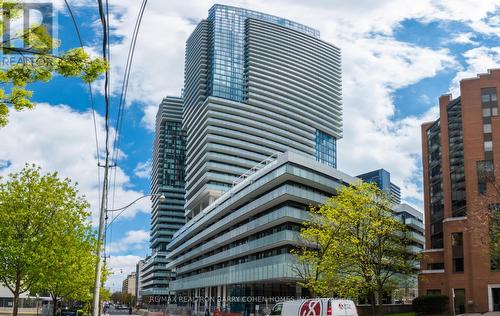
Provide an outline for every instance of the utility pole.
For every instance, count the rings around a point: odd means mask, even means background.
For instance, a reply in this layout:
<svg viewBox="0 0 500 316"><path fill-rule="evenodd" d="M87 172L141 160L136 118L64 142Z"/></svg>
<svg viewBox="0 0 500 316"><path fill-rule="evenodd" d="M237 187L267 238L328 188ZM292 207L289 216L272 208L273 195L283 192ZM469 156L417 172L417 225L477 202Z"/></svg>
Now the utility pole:
<svg viewBox="0 0 500 316"><path fill-rule="evenodd" d="M101 255L105 229L105 219L107 210L108 194L108 188L109 158L110 154L109 149L109 81L109 58L108 54L109 50L108 33L108 28L102 0L98 0L100 17L103 28L103 37L102 48L103 58L108 62L108 66L105 73L104 98L105 96L105 155L104 172L102 196L100 208L98 233L97 248L97 263L95 273L95 280L93 298L93 316L98 316L100 313L100 291L101 285L102 263Z"/></svg>
<svg viewBox="0 0 500 316"><path fill-rule="evenodd" d="M105 226L105 222L107 203L108 178L109 166L108 132L106 133L106 151L104 169L103 189L102 194L101 204L99 218L98 236L97 245L97 262L95 274L95 280L93 298L93 316L98 316L100 311L100 289L101 285L102 265L102 261L101 256L104 236Z"/></svg>

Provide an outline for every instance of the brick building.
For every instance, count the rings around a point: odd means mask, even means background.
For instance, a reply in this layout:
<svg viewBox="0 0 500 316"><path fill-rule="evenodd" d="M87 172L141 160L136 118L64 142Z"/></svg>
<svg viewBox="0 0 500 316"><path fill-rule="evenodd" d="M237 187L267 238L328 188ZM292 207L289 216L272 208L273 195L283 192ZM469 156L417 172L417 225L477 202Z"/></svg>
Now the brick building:
<svg viewBox="0 0 500 316"><path fill-rule="evenodd" d="M500 158L500 121L498 101L498 92L500 92L500 68L470 79L465 79L460 82L460 97L453 99L451 95L442 95L439 100L440 117L436 121L422 124L423 171L426 245L419 278L419 294L444 294L450 297L450 310L456 314L472 312L500 311L500 267L491 259L489 247L489 216L492 212L500 210L500 197L495 192L495 185L499 188Z"/></svg>

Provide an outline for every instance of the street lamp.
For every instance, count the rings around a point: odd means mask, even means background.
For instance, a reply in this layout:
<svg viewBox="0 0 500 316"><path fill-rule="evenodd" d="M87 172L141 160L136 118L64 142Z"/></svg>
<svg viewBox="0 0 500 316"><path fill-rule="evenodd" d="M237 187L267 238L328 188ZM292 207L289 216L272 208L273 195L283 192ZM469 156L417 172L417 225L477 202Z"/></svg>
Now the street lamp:
<svg viewBox="0 0 500 316"><path fill-rule="evenodd" d="M100 247L103 243L104 235L104 230L106 230L127 208L131 206L138 201L146 197L155 196L159 196L160 201L167 200L163 194L149 194L140 197L135 200L129 204L123 207L116 209L105 209L105 212L101 212L101 216L98 234L98 241L97 258L98 260L96 269L95 282L93 297L93 316L97 316L100 312L100 284L102 269L101 254ZM108 225L104 229L104 220L103 215L107 216L108 212L119 212Z"/></svg>
<svg viewBox="0 0 500 316"><path fill-rule="evenodd" d="M159 200L162 201L166 201L166 199L165 195L161 194L148 194L150 195L145 195L138 198L129 204L123 207L115 209L108 209L107 208L106 213L111 212L120 212L114 217L113 217L112 221L107 225L106 229L128 208L134 204L138 201L146 197L155 196L159 196Z"/></svg>

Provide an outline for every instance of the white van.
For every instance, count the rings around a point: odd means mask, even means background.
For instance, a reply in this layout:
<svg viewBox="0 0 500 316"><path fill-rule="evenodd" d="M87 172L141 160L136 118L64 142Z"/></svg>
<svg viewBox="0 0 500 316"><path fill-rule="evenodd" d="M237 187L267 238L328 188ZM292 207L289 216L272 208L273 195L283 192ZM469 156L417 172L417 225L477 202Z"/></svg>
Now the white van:
<svg viewBox="0 0 500 316"><path fill-rule="evenodd" d="M320 298L316 299L311 299L288 301L276 304L272 309L269 316L358 316L356 307L353 300L325 298Z"/></svg>

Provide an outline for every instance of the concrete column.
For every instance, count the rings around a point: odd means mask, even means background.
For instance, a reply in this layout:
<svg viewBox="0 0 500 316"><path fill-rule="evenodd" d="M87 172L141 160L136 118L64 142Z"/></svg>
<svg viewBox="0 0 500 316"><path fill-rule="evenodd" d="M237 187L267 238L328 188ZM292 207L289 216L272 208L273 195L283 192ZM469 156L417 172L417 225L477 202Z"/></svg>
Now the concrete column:
<svg viewBox="0 0 500 316"><path fill-rule="evenodd" d="M195 290L195 298L196 298L194 307L195 313L199 311L199 290L197 287Z"/></svg>
<svg viewBox="0 0 500 316"><path fill-rule="evenodd" d="M210 294L209 291L210 288L209 287L205 287L205 298L206 298L208 298ZM209 309L209 302L205 299L204 310L205 311L208 307Z"/></svg>
<svg viewBox="0 0 500 316"><path fill-rule="evenodd" d="M221 307L222 291L222 290L221 286L217 286L217 308L220 309Z"/></svg>
<svg viewBox="0 0 500 316"><path fill-rule="evenodd" d="M227 304L227 300L226 302L227 296L227 287L228 286L224 285L222 287L222 307L225 308L226 308Z"/></svg>

